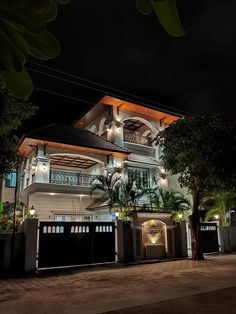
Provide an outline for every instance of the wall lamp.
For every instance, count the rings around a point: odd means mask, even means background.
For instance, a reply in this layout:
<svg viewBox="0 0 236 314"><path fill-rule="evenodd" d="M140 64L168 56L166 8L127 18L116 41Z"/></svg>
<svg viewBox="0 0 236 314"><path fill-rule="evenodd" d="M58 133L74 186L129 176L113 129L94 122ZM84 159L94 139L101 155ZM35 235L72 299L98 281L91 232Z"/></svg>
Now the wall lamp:
<svg viewBox="0 0 236 314"><path fill-rule="evenodd" d="M159 174L160 178L162 178L164 180L168 179L167 178L167 173L162 172Z"/></svg>
<svg viewBox="0 0 236 314"><path fill-rule="evenodd" d="M32 205L29 211L31 217L33 217L35 215L35 211L36 211L33 205Z"/></svg>

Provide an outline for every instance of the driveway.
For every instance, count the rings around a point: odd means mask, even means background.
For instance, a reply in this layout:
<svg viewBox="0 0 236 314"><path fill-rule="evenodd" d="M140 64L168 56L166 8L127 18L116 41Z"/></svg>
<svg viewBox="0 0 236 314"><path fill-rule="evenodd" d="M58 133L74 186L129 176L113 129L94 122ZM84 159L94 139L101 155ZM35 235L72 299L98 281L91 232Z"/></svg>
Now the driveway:
<svg viewBox="0 0 236 314"><path fill-rule="evenodd" d="M204 261L193 261L188 259L148 264L129 266L96 267L88 269L78 269L68 273L41 275L37 277L0 280L0 314L30 314L47 313L51 314L58 313L80 314L95 313L140 313L144 314L161 313L223 313L227 314L236 313L236 254L216 256L207 256Z"/></svg>

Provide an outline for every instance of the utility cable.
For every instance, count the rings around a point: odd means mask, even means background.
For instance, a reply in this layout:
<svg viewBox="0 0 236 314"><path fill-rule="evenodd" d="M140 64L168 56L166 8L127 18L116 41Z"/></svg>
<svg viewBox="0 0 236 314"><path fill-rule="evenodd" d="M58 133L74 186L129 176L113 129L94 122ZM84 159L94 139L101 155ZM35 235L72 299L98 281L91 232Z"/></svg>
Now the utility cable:
<svg viewBox="0 0 236 314"><path fill-rule="evenodd" d="M77 79L96 85L100 87L108 89L104 91L95 87L92 87L85 84L65 79L59 77L55 75L44 72L30 67L26 67L29 69L35 72L39 73L55 78L61 79L69 83L78 85L87 88L100 92L107 93L114 97L120 97L120 95L114 94L107 90L111 90L136 98L142 100L142 102L139 101L140 104L145 105L148 103L151 104L151 103L156 106L160 104L161 108L175 111L177 109L176 108L169 106L161 104L152 100L141 97L112 87L108 86L104 84L101 84L91 80L86 79L80 76L79 76L66 72L60 70L44 65L31 61L27 61L27 62L46 69L57 72L64 75L70 76ZM182 110L177 111L183 114L188 114L187 112ZM134 100L132 99L126 99L132 102L134 102ZM143 103L143 101L146 102L147 103Z"/></svg>

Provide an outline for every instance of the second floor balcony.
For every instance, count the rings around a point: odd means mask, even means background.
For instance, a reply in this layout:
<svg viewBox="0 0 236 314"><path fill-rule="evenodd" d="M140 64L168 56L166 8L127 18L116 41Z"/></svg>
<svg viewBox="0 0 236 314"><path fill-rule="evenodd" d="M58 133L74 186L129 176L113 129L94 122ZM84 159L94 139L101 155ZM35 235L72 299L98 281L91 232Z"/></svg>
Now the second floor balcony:
<svg viewBox="0 0 236 314"><path fill-rule="evenodd" d="M133 132L124 132L124 141L130 143L141 145L147 146L152 147L151 140L149 137L140 135Z"/></svg>
<svg viewBox="0 0 236 314"><path fill-rule="evenodd" d="M92 186L92 182L96 177L96 175L92 175L84 173L78 172L70 172L55 170L51 170L50 175L50 181L49 183L58 185L77 186L86 187L90 187Z"/></svg>

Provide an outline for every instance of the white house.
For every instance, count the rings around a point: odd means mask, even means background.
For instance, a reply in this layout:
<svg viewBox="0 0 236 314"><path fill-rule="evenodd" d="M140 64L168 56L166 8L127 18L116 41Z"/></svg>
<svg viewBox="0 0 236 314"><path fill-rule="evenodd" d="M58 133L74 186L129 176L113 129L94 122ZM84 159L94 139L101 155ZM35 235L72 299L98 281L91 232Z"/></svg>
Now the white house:
<svg viewBox="0 0 236 314"><path fill-rule="evenodd" d="M138 175L143 183L150 186L157 184L163 187L177 189L176 180L165 175L159 159L160 149L155 140L157 133L164 128L182 116L158 110L157 108L145 106L108 96L105 96L82 116L77 119L72 126L52 124L28 133L21 140L19 144L19 153L24 156L24 162L22 166L20 177L20 201L24 203L29 207L34 206L40 220L63 221L85 221L112 220L113 216L109 214L107 208L103 210L95 207L101 197L101 193L90 194L92 180L99 174L113 170L119 170L126 179L130 178L134 172Z"/></svg>

